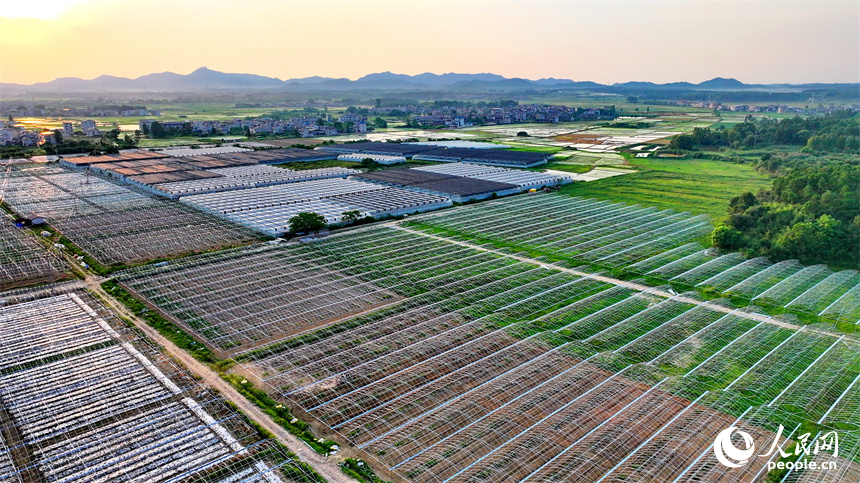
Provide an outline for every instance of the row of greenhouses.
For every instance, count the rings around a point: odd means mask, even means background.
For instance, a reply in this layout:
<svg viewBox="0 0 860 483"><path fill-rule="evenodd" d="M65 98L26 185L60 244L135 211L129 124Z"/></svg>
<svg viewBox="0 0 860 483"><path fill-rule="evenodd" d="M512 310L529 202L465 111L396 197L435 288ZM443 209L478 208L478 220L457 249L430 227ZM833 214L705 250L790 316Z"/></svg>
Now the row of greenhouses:
<svg viewBox="0 0 860 483"><path fill-rule="evenodd" d="M18 285L29 284L55 280L60 277L65 270L61 262L34 239L15 226L4 221L0 225L0 289L12 288Z"/></svg>
<svg viewBox="0 0 860 483"><path fill-rule="evenodd" d="M0 415L0 480L21 482L122 481L249 481L284 482L303 474L308 482L316 477L278 445L260 438L247 420L147 341L138 337L88 294L80 290L59 290L53 295L35 291L31 297L13 296L13 303L0 307L0 331L4 341L0 364L0 403L4 409Z"/></svg>
<svg viewBox="0 0 860 483"><path fill-rule="evenodd" d="M759 303L783 307L833 320L860 323L860 275L854 270L833 271L823 265L805 266L793 259L774 263L764 258L748 259L737 253L723 253L705 248L695 240L711 230L711 224L705 216L693 217L668 211L610 202L543 194L523 201L503 200L466 207L459 210L422 217L415 228L433 232L441 227L449 233L460 234L520 247L525 250L579 260L601 266L623 269L629 273L659 278L703 290L708 289L732 296L741 296Z"/></svg>
<svg viewBox="0 0 860 483"><path fill-rule="evenodd" d="M104 264L136 263L193 252L247 243L258 238L251 230L177 203L152 197L88 174L49 165L22 165L11 172L4 200L19 216L39 215L71 241Z"/></svg>
<svg viewBox="0 0 860 483"><path fill-rule="evenodd" d="M673 244L632 258L647 279L621 280L593 267L521 250L474 229L463 238L449 225L439 232L433 221L449 214L423 216L408 224L359 229L311 243L238 249L125 272L119 282L152 302L209 345L227 351L254 383L334 430L370 458L408 481L751 481L765 478L779 457L771 447L791 452L808 427L816 430L805 438L829 438L834 430L856 445L848 425L857 420L860 403L860 340L827 324L805 326L792 315L769 316L754 305L739 309L726 299L707 300L695 287L702 284L735 285L775 263L706 251L686 236L673 237ZM751 298L762 301L796 299L821 305L837 296L824 286L810 294L806 291L833 276L815 267L799 282L764 281ZM712 448L718 432L730 426L740 427L756 441L755 458L735 470L719 466ZM837 462L839 479L860 474L855 452L815 456L816 460ZM589 251L625 241L603 227L594 227ZM627 215L655 222L668 217L670 225L694 218L649 212ZM668 285L648 286L661 279L679 281L691 290L679 293ZM799 481L814 477L815 471L798 469L787 475ZM503 231L506 221L486 222L487 230Z"/></svg>

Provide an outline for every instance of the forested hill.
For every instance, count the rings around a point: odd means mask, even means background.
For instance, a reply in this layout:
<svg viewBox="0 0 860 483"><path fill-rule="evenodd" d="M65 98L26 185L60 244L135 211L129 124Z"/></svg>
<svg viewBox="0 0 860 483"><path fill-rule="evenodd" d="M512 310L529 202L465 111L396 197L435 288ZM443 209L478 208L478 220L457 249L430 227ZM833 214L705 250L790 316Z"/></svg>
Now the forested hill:
<svg viewBox="0 0 860 483"><path fill-rule="evenodd" d="M766 256L774 260L797 259L806 264L826 263L832 267L860 269L860 164L820 164L816 163L786 169L774 181L772 189L755 194L745 193L731 200L729 210L730 214L725 224L717 227L713 234L713 242L719 248L742 251L749 257Z"/></svg>
<svg viewBox="0 0 860 483"><path fill-rule="evenodd" d="M755 193L745 193L732 199L728 208L729 218L713 231L713 242L719 249L740 250L750 257L766 256L774 260L797 259L806 264L826 263L834 268L860 268L860 159L858 118L854 113L844 113L822 118L749 121L725 130L697 129L690 134L676 137L671 146L678 150L693 150L707 146L754 147L760 148L772 145L792 145L803 146L798 151L789 153L776 151L763 155L755 167L775 176L771 189Z"/></svg>

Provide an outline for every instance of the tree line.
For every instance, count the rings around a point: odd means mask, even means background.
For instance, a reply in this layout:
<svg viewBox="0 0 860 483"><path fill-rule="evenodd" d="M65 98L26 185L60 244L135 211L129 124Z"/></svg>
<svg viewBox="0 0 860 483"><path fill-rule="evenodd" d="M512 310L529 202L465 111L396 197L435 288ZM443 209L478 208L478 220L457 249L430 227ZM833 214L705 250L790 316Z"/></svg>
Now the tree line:
<svg viewBox="0 0 860 483"><path fill-rule="evenodd" d="M191 122L184 122L181 128L166 128L161 122L155 121L148 125L144 123L141 127L144 135L148 135L151 138L156 139L171 138L181 136L185 137L193 135L193 126Z"/></svg>
<svg viewBox="0 0 860 483"><path fill-rule="evenodd" d="M807 118L795 117L778 120L772 119L754 119L750 116L743 122L726 129L696 128L690 133L676 136L667 147L671 150L688 151L704 147L754 148L773 145L790 145L801 146L804 152L833 152L860 153L860 125L857 113L847 110L839 110L827 115Z"/></svg>

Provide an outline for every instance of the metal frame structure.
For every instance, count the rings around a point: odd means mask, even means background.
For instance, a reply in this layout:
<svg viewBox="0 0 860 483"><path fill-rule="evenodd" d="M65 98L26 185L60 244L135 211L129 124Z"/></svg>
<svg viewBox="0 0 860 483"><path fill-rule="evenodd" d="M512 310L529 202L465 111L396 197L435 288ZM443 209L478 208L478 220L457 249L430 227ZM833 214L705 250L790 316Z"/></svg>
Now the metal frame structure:
<svg viewBox="0 0 860 483"><path fill-rule="evenodd" d="M0 307L0 329L4 342L0 356L0 478L4 481L43 481L54 482L112 480L147 481L212 481L217 482L262 481L273 483L293 480L318 481L317 476L280 445L261 438L247 420L138 333L125 327L114 315L84 291L59 289L52 296L42 291L16 294L11 304Z"/></svg>
<svg viewBox="0 0 860 483"><path fill-rule="evenodd" d="M159 199L87 174L53 166L23 166L14 171L7 190L6 202L21 215L37 214L45 216L48 222L74 243L105 265L140 262L245 243L258 238L250 230L174 202Z"/></svg>
<svg viewBox="0 0 860 483"><path fill-rule="evenodd" d="M418 482L501 480L621 481L627 479L751 481L762 478L776 453L732 471L715 460L712 442L719 431L734 424L758 441L756 457L765 453L781 425L786 428L776 446L788 449L804 423L815 423L822 430L856 423L860 414L860 339L823 325L802 326L790 315L766 316L757 307L735 308L725 299L705 300L694 292L676 294L667 287L648 287L641 279L627 282L575 265L574 259L615 261L629 271L740 294L756 300L852 315L857 286L856 272L831 273L825 268L745 259L737 254L721 254L691 243L705 220L683 214L598 201L540 195L519 200L501 200L420 217L414 228L368 227L309 243L235 249L127 271L119 279L124 286L145 297L213 347L233 357L245 373L279 401L296 406L405 479ZM566 256L571 262L552 262L527 250Z"/></svg>

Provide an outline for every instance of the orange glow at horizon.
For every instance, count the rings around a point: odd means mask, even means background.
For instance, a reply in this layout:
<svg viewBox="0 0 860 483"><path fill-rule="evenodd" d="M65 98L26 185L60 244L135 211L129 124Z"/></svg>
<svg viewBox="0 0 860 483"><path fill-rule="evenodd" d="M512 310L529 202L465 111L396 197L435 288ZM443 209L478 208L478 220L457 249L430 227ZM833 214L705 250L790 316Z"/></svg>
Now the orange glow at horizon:
<svg viewBox="0 0 860 483"><path fill-rule="evenodd" d="M13 18L35 18L45 20L54 19L71 7L77 4L84 2L85 0L7 0L0 3L0 17Z"/></svg>
<svg viewBox="0 0 860 483"><path fill-rule="evenodd" d="M49 81L59 77L93 78L103 75L133 78L156 72L188 73L204 65L223 72L250 73L285 79L314 76L358 78L369 73L387 71L406 74L459 72L470 73L490 72L509 77L538 78L550 77L606 83L633 81L673 82L678 81L700 82L715 77L732 77L750 83L860 82L860 2L828 1L779 1L745 2L690 0L682 2L623 0L608 2L567 0L539 1L316 0L0 0L0 82L26 84Z"/></svg>

